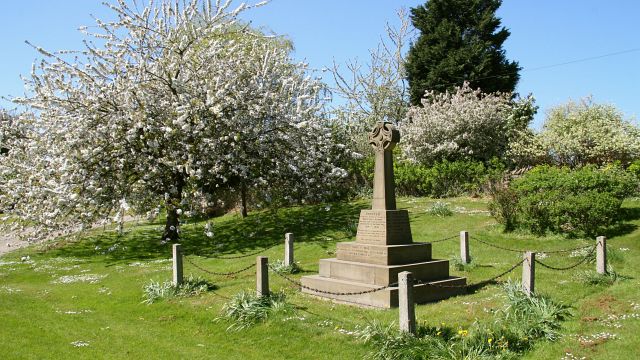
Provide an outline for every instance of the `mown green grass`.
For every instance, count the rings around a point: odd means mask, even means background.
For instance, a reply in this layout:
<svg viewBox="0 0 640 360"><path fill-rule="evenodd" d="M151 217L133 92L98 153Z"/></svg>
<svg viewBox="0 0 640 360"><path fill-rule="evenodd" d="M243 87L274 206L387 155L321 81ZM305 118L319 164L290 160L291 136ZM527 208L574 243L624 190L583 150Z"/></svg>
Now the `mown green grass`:
<svg viewBox="0 0 640 360"><path fill-rule="evenodd" d="M20 250L0 257L0 359L124 358L263 359L356 359L365 357L369 349L349 333L374 320L390 323L397 320L398 310L362 309L305 296L290 284L273 273L270 278L272 289L285 289L288 299L297 309L295 313L274 318L243 331L227 332L228 322L217 321L226 298L255 286L253 268L234 277L214 276L202 272L185 262L185 274L204 276L219 287L217 291L192 298L177 298L148 305L142 304L142 287L151 280L163 282L171 279L171 245L160 243L161 223L129 224L123 237L110 230L85 234L80 241L68 241ZM640 200L625 202L626 213L623 223L609 233L609 248L618 251L611 263L616 272L626 278L611 285L586 285L578 279L579 272L595 268L595 264L585 264L571 270L559 272L537 267L536 289L551 296L554 300L573 306L573 317L563 325L563 338L554 343L541 342L523 357L533 359L561 359L567 352L592 359L630 358L640 345L636 335L640 329L640 318L606 319L610 315L638 314L640 247ZM243 220L234 213L214 220L214 238L204 236L204 221L184 224L182 245L190 260L210 271L227 273L255 262L255 257L225 260L205 257L209 255L235 255L254 252L283 240L285 232L294 232L296 241L296 258L302 269L294 278L317 272L319 259L334 256L336 242L354 240L354 227L360 210L368 207L368 201L291 208L273 212L255 212ZM475 266L468 271L451 271L457 275L466 276L471 283L486 279L507 269L522 258L520 254L488 247L475 241L474 237L510 248L556 250L591 244L596 240L567 239L557 236L538 238L522 233L504 235L486 211L486 199L457 198L445 200L454 211L454 216L440 217L426 213L437 200L417 198L402 198L398 205L409 210L414 241L431 241L453 236L463 229L471 233L471 253ZM464 330L474 321L492 321L491 310L503 305L504 299L499 286L490 284L467 295L417 307L418 319L430 325L446 324ZM458 241L453 239L433 244L434 258L452 258L458 255ZM541 260L551 265L565 266L580 260L561 253ZM55 282L64 276L95 275L95 283L83 282L61 283ZM588 341L578 338L605 332L616 334L616 339ZM284 258L281 244L263 252L272 260ZM502 278L520 279L521 268ZM31 261L21 263L20 258L29 254ZM82 342L89 345L76 347L73 342Z"/></svg>

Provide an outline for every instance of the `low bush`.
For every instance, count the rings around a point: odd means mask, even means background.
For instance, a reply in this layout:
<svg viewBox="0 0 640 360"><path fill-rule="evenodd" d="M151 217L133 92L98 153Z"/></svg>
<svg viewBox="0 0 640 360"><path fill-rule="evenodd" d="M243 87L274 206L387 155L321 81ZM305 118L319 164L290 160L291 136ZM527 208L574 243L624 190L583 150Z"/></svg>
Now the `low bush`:
<svg viewBox="0 0 640 360"><path fill-rule="evenodd" d="M439 198L457 196L465 194L475 195L481 191L488 178L504 171L504 165L495 158L487 164L479 161L462 160L456 161L450 161L444 160L429 166L407 161L394 161L394 171L396 190L398 194L409 196L429 196ZM374 164L372 160L368 160L363 163L360 171L364 174L363 179L371 183L373 179Z"/></svg>
<svg viewBox="0 0 640 360"><path fill-rule="evenodd" d="M600 234L603 230L617 222L623 199L633 193L638 181L630 173L616 167L598 169L592 166L587 166L576 170L547 166L539 166L512 182L508 188L497 189L491 193L493 199L490 208L495 218L505 225L505 229L509 231L517 227L525 228L537 234L552 233L564 233L576 236L592 236Z"/></svg>
<svg viewBox="0 0 640 360"><path fill-rule="evenodd" d="M438 198L456 196L467 194L474 195L482 191L484 185L488 179L504 172L505 166L499 159L495 158L486 163L480 161L466 160L449 161L443 160L435 163L430 166L404 160L394 161L394 172L396 191L399 195L414 196L429 196ZM374 177L375 162L373 156L360 161L358 167L354 169L356 178L365 183L371 185Z"/></svg>

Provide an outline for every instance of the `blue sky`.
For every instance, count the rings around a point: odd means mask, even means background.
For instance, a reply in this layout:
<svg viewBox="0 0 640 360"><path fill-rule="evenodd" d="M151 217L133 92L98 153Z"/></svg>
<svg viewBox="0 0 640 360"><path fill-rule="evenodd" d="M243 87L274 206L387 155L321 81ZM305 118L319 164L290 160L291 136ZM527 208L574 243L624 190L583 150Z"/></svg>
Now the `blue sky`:
<svg viewBox="0 0 640 360"><path fill-rule="evenodd" d="M539 127L544 119L545 110L553 106L592 95L596 102L612 103L630 118L640 119L640 100L638 94L640 79L640 39L637 24L640 19L640 0L617 0L609 2L598 0L544 0L534 1L504 0L498 14L511 34L505 45L508 58L518 61L523 69L517 91L524 95L532 92L541 108L533 126ZM414 0L273 0L269 5L252 11L249 17L254 25L266 27L279 34L285 34L295 43L295 58L308 61L313 68L329 67L334 59L339 63L351 58L367 59L368 49L375 47L383 32L385 21L396 22L395 10L401 7L413 7L425 2ZM4 2L0 18L0 46L3 54L0 58L0 96L22 95L24 91L19 75L28 73L38 54L23 41L27 40L49 50L82 48L82 37L76 29L80 26L94 24L90 14L100 17L109 16L109 11L96 0L23 0ZM558 64L625 51L626 53L562 65ZM2 99L0 106L11 109L14 105Z"/></svg>

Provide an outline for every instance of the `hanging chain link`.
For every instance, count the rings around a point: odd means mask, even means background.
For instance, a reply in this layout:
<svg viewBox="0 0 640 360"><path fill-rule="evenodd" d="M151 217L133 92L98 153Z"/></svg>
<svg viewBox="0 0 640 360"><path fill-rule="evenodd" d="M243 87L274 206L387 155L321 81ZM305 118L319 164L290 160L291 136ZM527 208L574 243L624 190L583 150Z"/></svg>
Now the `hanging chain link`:
<svg viewBox="0 0 640 360"><path fill-rule="evenodd" d="M419 241L416 243L437 243L446 241L460 237L458 236L460 235L455 235L453 236L452 236L436 240L432 241Z"/></svg>
<svg viewBox="0 0 640 360"><path fill-rule="evenodd" d="M208 274L216 276L232 276L240 273L250 269L256 266L256 263L253 263L246 267L236 271L228 272L225 273L217 272L210 271L200 266L195 263L190 259L188 257L184 257L185 260L191 265L197 269Z"/></svg>
<svg viewBox="0 0 640 360"><path fill-rule="evenodd" d="M526 259L522 259L522 260L515 264L507 270L489 279L470 284L458 285L446 285L434 284L429 282L415 281L419 284L423 284L434 287L443 288L466 288L481 285L492 282L505 275L511 272L523 263Z"/></svg>
<svg viewBox="0 0 640 360"><path fill-rule="evenodd" d="M346 296L361 295L373 293L387 289L393 287L398 285L396 284L392 284L373 289L355 292L334 292L318 289L313 288L305 285L300 282L289 277L277 271L269 264L269 268L275 273L287 281L303 289L318 293L337 296Z"/></svg>
<svg viewBox="0 0 640 360"><path fill-rule="evenodd" d="M574 264L566 267L555 267L544 263L537 259L536 258L535 262L546 268L553 270L557 270L562 271L572 269L582 264L588 260L595 250L597 246L592 246L592 248L581 260Z"/></svg>
<svg viewBox="0 0 640 360"><path fill-rule="evenodd" d="M574 248L557 250L543 251L536 250L518 249L509 248L493 244L489 242L481 240L476 235L472 239L488 246L506 251L521 253L528 252L544 253L548 254L563 253L575 251L584 249L592 247L593 245L582 246Z"/></svg>
<svg viewBox="0 0 640 360"><path fill-rule="evenodd" d="M215 259L227 260L228 259L238 259L245 258L257 255L261 253L282 244L278 242L254 252L247 254L238 255L226 256L219 256L211 254L210 255L206 255L205 257Z"/></svg>

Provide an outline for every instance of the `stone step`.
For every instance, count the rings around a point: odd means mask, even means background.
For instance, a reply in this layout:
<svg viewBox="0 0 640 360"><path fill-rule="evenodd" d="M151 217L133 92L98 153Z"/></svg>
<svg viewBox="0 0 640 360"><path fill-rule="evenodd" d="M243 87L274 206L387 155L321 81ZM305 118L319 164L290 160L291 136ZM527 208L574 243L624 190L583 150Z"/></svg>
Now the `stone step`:
<svg viewBox="0 0 640 360"><path fill-rule="evenodd" d="M446 278L449 276L449 260L433 260L425 262L397 265L382 265L340 260L335 258L329 259L321 259L320 264L319 275L332 278L351 281L379 286L388 285L397 282L398 273L404 271L408 271L412 272L415 279L424 281L428 281Z"/></svg>
<svg viewBox="0 0 640 360"><path fill-rule="evenodd" d="M395 245L382 245L364 244L356 242L343 242L337 244L336 257L340 260L383 265L398 265L430 261L432 254L431 243L418 243Z"/></svg>
<svg viewBox="0 0 640 360"><path fill-rule="evenodd" d="M329 298L342 303L361 305L382 308L390 308L398 306L398 287L391 287L374 292L357 295L343 295L329 294L325 292L340 293L350 293L377 289L379 286L366 284L344 280L323 277L318 275L302 276L301 281L303 285L312 289L301 289L305 293L325 298ZM455 287L464 285L466 282L466 278L449 276L448 278L423 284L414 285L414 301L417 303L423 303L436 301L465 293L466 289L463 287ZM439 286L453 286L451 287L437 287ZM437 286L428 285L433 284Z"/></svg>

